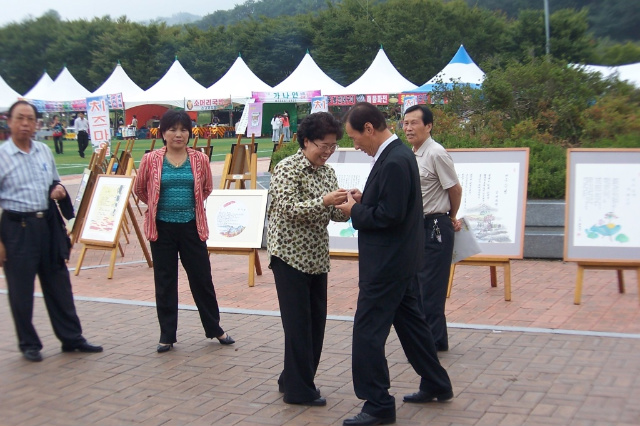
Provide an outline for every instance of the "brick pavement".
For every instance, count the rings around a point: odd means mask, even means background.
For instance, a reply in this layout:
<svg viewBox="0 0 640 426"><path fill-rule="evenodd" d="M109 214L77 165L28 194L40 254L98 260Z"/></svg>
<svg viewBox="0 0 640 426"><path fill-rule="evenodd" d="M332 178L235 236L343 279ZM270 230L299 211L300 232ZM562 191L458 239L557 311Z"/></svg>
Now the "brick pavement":
<svg viewBox="0 0 640 426"><path fill-rule="evenodd" d="M256 277L256 287L247 287L247 257L213 254L211 258L214 282L223 314L223 326L239 341L232 349L204 341L183 270L180 274L180 343L169 354L155 354L157 336L152 273L145 262L134 234L117 264L113 280L106 279L108 252L89 251L79 277L71 276L86 337L105 346L106 352L97 355L61 354L40 298L35 309L35 322L45 345L43 364L28 364L18 354L8 309L0 309L0 388L0 425L151 424L155 425L190 424L291 424L340 424L345 415L358 413L360 404L353 394L350 373L350 332L357 294L357 262L334 260L329 278L329 315L325 345L317 381L329 403L328 408L307 408L285 405L274 384L282 366L282 334L274 283L264 250L259 251L264 275ZM451 404L420 406L398 403L398 424L469 425L640 425L640 309L634 275L626 271L627 293L619 295L614 271L587 271L581 306L572 305L576 265L559 261L523 260L512 262L512 302L504 302L501 273L498 288L490 288L488 268L458 266L452 296L447 303L451 350L440 357L451 374L457 396ZM392 379L392 393L400 396L416 389L417 381L393 333L387 348ZM0 276L0 298L6 299L4 277ZM76 184L77 177L64 178L68 188ZM259 159L259 170L263 173L269 162ZM77 247L69 264L72 269L76 265ZM214 175L220 176L220 165L213 162Z"/></svg>

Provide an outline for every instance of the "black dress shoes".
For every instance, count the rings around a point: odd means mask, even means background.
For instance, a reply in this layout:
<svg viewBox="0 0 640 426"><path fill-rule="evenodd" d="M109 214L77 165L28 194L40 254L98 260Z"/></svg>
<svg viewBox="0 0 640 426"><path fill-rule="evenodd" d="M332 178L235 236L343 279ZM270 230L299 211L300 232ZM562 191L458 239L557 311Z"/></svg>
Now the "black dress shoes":
<svg viewBox="0 0 640 426"><path fill-rule="evenodd" d="M413 403L424 403L431 402L435 400L438 402L444 402L452 399L455 396L451 390L443 392L436 393L430 392L426 392L421 390L417 392L409 395L404 396L403 401Z"/></svg>
<svg viewBox="0 0 640 426"><path fill-rule="evenodd" d="M72 345L62 344L62 352L72 352L77 351L85 353L98 353L104 351L102 346L93 345L86 341L80 344Z"/></svg>
<svg viewBox="0 0 640 426"><path fill-rule="evenodd" d="M160 353L168 352L173 346L173 344L158 344L157 348L157 352Z"/></svg>
<svg viewBox="0 0 640 426"><path fill-rule="evenodd" d="M289 402L285 401L285 403L297 405L312 406L318 406L316 407L322 406L326 406L326 399L322 397L320 397L316 399L311 401L299 402Z"/></svg>
<svg viewBox="0 0 640 426"><path fill-rule="evenodd" d="M24 358L32 362L39 362L43 360L40 350L36 349L26 349L23 353Z"/></svg>
<svg viewBox="0 0 640 426"><path fill-rule="evenodd" d="M357 426L378 425L391 424L396 422L395 414L393 417L382 418L376 417L364 412L362 412L357 415L353 417L344 420L343 423L344 426Z"/></svg>
<svg viewBox="0 0 640 426"><path fill-rule="evenodd" d="M226 334L226 337L222 338L218 338L216 337L220 343L220 344L225 345L230 345L235 343L235 341L228 333L224 333Z"/></svg>

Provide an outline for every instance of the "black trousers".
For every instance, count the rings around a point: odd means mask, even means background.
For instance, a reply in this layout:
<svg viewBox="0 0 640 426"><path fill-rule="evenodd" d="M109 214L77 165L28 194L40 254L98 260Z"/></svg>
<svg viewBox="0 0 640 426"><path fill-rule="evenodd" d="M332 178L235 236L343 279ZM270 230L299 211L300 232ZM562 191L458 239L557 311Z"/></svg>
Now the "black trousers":
<svg viewBox="0 0 640 426"><path fill-rule="evenodd" d="M284 363L284 368L278 382L284 391L284 401L288 403L298 403L312 401L320 397L314 383L314 379L320 360L323 344L327 312L327 274L307 274L292 267L276 256L271 256L270 266L274 275L285 338Z"/></svg>
<svg viewBox="0 0 640 426"><path fill-rule="evenodd" d="M212 280L210 260L205 241L200 240L197 230L195 220L185 223L172 223L164 222L157 220L158 240L150 242L153 262L157 312L160 328L160 343L169 344L177 342L178 304L178 253L187 275L191 292L197 307L205 333L207 338L221 337L225 332L220 326L220 314L215 291Z"/></svg>
<svg viewBox="0 0 640 426"><path fill-rule="evenodd" d="M52 260L50 253L50 232L46 218L28 217L20 220L12 219L6 210L2 216L0 232L2 241L5 246L7 257L4 268L8 289L9 300L18 339L18 345L21 352L30 349L42 349L42 344L32 323L34 300L34 284L36 275L38 276L53 330L57 338L65 345L74 346L84 342L80 321L76 313L69 273L63 260Z"/></svg>
<svg viewBox="0 0 640 426"><path fill-rule="evenodd" d="M63 154L63 137L61 136L54 136L53 139L56 153L59 154Z"/></svg>
<svg viewBox="0 0 640 426"><path fill-rule="evenodd" d="M86 149L88 146L88 133L85 131L78 131L77 136L78 148L80 156L84 158L84 154Z"/></svg>
<svg viewBox="0 0 640 426"><path fill-rule="evenodd" d="M423 263L417 276L421 299L421 307L432 333L437 350L448 350L448 337L445 312L446 296L450 272L455 234L452 222L446 214L436 218L424 219L425 242L423 252ZM437 240L434 229L436 219L442 241Z"/></svg>
<svg viewBox="0 0 640 426"><path fill-rule="evenodd" d="M385 418L395 416L395 398L388 393L390 385L389 371L385 355L385 344L393 324L407 359L421 379L419 389L428 392L445 392L452 389L449 377L445 369L440 365L430 331L419 308L418 293L414 277L390 282L360 282L353 332L352 357L352 365L354 388L357 397L366 401L361 410L373 416Z"/></svg>

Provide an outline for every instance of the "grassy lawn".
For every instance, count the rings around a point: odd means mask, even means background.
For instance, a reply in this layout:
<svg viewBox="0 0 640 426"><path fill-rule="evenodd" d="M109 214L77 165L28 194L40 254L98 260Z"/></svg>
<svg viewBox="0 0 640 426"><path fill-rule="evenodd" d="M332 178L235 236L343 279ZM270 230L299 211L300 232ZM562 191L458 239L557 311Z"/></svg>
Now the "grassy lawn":
<svg viewBox="0 0 640 426"><path fill-rule="evenodd" d="M45 142L51 149L54 154L58 170L60 175L64 175L81 174L90 161L90 146L86 152L86 158L80 158L77 149L77 142L73 140L64 141L64 154L56 155L54 145L52 140L46 140ZM211 157L211 161L224 161L226 154L230 152L231 146L237 142L237 138L228 138L226 139L212 139L213 152ZM140 139L135 141L132 152L137 167L143 155L151 147L152 139ZM258 146L258 158L271 157L273 149L273 144L270 138L255 139ZM163 145L161 140L156 140L155 149L161 148ZM199 140L198 147L205 147L207 140ZM119 153L126 146L126 141L121 141ZM117 146L118 140L112 141L112 151ZM251 139L243 138L241 143L248 143Z"/></svg>

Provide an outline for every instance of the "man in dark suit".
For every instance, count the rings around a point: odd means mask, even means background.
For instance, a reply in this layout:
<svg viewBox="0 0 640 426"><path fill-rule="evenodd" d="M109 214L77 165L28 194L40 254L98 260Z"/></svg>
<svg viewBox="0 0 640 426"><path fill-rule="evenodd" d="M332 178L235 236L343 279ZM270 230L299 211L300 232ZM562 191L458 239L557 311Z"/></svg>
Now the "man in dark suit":
<svg viewBox="0 0 640 426"><path fill-rule="evenodd" d="M403 397L406 402L446 401L454 397L447 371L440 365L431 333L420 310L415 278L421 261L424 234L420 231L423 221L419 174L414 154L387 128L385 118L376 107L368 103L358 103L348 113L346 119L346 132L356 147L375 159L363 192L351 190L346 204L335 206L351 217L354 228L358 230L359 264L359 293L353 331L352 363L354 388L357 397L366 401L360 414L344 420L344 425L373 425L395 423L395 398L389 394L390 380L385 354L385 344L393 324L408 359L414 369L421 377L419 392Z"/></svg>

